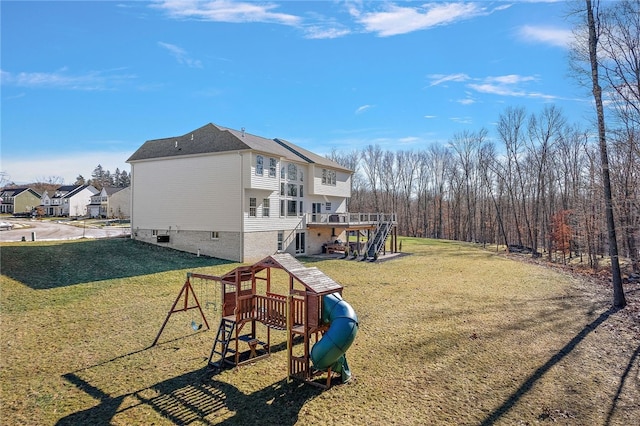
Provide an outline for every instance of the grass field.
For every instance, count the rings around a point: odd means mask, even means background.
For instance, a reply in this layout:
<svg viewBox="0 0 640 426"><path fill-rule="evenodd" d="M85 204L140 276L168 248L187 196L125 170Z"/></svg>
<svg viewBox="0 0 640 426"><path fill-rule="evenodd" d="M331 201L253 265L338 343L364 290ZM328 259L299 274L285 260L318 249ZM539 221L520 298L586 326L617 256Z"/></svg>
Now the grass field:
<svg viewBox="0 0 640 426"><path fill-rule="evenodd" d="M505 424L635 425L640 417L640 328L634 315L609 309L611 297L608 287L543 266L522 262L469 245L450 242L404 238L402 248L408 255L378 263L338 260L304 259L344 286L343 296L356 310L361 328L347 355L354 379L325 391L287 379L286 350L274 350L270 358L216 375L205 366L216 330L193 332L190 312L173 315L157 346L150 347L188 271L217 275L233 270L237 264L156 248L125 239L1 244L1 290L0 425L162 425L166 424L293 425L476 425ZM640 287L625 287L631 307L638 307ZM273 349L284 347L285 332L272 332Z"/></svg>

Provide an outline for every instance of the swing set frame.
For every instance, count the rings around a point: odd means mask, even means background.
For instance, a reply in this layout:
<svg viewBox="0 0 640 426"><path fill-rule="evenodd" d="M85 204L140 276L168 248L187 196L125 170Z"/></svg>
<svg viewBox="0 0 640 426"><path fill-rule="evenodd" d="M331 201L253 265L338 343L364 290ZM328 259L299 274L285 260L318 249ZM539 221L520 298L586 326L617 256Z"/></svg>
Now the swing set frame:
<svg viewBox="0 0 640 426"><path fill-rule="evenodd" d="M156 337L151 346L155 346L170 318L175 313L182 312L186 312L194 309L198 309L204 324L207 330L210 329L207 319L196 293L191 283L191 277L211 280L213 277L206 275L188 272L186 280L165 319Z"/></svg>

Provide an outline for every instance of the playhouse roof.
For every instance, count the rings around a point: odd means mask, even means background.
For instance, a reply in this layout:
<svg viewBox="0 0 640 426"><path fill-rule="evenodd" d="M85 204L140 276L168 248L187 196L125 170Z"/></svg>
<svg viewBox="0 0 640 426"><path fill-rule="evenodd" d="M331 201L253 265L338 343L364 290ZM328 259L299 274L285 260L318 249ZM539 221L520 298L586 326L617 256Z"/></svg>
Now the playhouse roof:
<svg viewBox="0 0 640 426"><path fill-rule="evenodd" d="M306 267L300 262L288 253L278 253L265 258L251 266L242 266L235 269L222 276L222 280L227 281L234 281L239 272L241 281L247 281L251 278L252 273L256 273L268 268L273 267L284 270L294 278L308 290L318 294L327 294L336 292L344 287L326 275L316 267Z"/></svg>

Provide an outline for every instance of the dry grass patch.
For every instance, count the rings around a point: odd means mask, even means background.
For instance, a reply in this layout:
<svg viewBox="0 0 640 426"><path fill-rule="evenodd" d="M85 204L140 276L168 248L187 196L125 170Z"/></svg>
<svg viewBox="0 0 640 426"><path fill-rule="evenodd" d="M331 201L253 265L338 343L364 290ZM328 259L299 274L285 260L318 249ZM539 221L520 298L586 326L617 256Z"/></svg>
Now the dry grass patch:
<svg viewBox="0 0 640 426"><path fill-rule="evenodd" d="M324 392L286 379L286 350L276 350L269 359L215 375L205 367L216 330L193 333L190 314L174 314L158 346L149 348L188 271L219 275L237 266L121 240L86 246L87 242L18 244L2 244L1 425L86 424L368 424L542 424L555 421L565 424L634 424L640 416L640 332L632 316L609 310L610 290L546 267L519 262L465 244L404 238L403 249L411 255L380 263L305 259L308 266L316 266L345 287L343 294L359 315L360 331L347 356L355 379ZM42 257L66 250L65 268L72 264L75 274ZM272 346L283 349L285 332L272 332ZM640 288L627 288L631 307L637 307ZM93 275L85 270L103 263Z"/></svg>

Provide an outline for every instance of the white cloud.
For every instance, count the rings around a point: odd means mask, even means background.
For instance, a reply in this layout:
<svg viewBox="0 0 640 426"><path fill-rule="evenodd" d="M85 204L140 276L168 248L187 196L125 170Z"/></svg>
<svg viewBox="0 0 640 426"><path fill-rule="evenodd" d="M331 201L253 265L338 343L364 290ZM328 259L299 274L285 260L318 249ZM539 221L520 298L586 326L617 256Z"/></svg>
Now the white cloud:
<svg viewBox="0 0 640 426"><path fill-rule="evenodd" d="M460 124L472 124L472 120L471 117L450 117L450 120Z"/></svg>
<svg viewBox="0 0 640 426"><path fill-rule="evenodd" d="M466 83L466 87L470 89L467 93L467 97L455 101L463 105L471 105L478 101L472 96L473 92L478 93L489 94L501 96L551 99L557 99L557 96L528 91L526 86L530 83L539 81L538 76L531 76L514 74L510 74L495 76L489 76L481 78L472 77L464 73L446 74L434 74L426 76L431 80L429 87L443 85L446 87L446 83L454 82L457 83Z"/></svg>
<svg viewBox="0 0 640 426"><path fill-rule="evenodd" d="M309 39L332 39L342 37L347 35L351 33L350 29L334 27L329 27L325 28L317 25L313 25L305 28L305 37Z"/></svg>
<svg viewBox="0 0 640 426"><path fill-rule="evenodd" d="M434 74L426 76L431 80L430 86L436 86L444 83L451 82L463 82L468 80L471 78L467 74L461 73L451 74L447 75L441 74Z"/></svg>
<svg viewBox="0 0 640 426"><path fill-rule="evenodd" d="M477 102L473 99L469 98L464 98L466 99L461 99L457 101L459 103L463 105L471 105Z"/></svg>
<svg viewBox="0 0 640 426"><path fill-rule="evenodd" d="M532 98L540 98L550 100L559 98L555 96L536 92L529 91L526 87L528 82L534 82L540 80L535 76L524 76L512 74L501 76L491 76L481 79L479 83L470 83L466 86L479 93L490 94L501 96Z"/></svg>
<svg viewBox="0 0 640 426"><path fill-rule="evenodd" d="M120 74L121 69L98 71L92 71L82 74L71 74L66 67L54 72L25 72L13 73L2 70L0 72L1 81L2 85L9 85L22 87L39 88L54 88L89 91L106 90L113 89L120 85L124 82L135 78L135 75L125 74Z"/></svg>
<svg viewBox="0 0 640 426"><path fill-rule="evenodd" d="M485 81L504 85L508 85L517 84L525 82L538 80L537 78L532 76L524 76L513 74L501 76L491 76L486 78Z"/></svg>
<svg viewBox="0 0 640 426"><path fill-rule="evenodd" d="M374 32L381 36L390 36L428 29L440 25L449 24L476 16L485 13L485 10L474 3L459 3L436 3L428 4L422 7L402 7L392 4L384 4L384 11L361 13L353 8L351 13L354 18L365 27L366 31Z"/></svg>
<svg viewBox="0 0 640 426"><path fill-rule="evenodd" d="M418 142L422 139L419 138L414 136L407 136L409 137L405 137L398 139L399 143L404 144L410 144Z"/></svg>
<svg viewBox="0 0 640 426"><path fill-rule="evenodd" d="M104 169L114 173L117 167L120 171L126 170L129 174L131 167L126 162L133 152L106 152L93 151L89 152L64 153L58 156L50 155L43 157L34 157L30 156L24 157L9 158L2 156L2 171L7 173L9 180L19 184L32 183L40 179L54 176L63 178L65 184L73 184L77 176L81 175L86 179L90 179L93 171L99 163Z"/></svg>
<svg viewBox="0 0 640 426"><path fill-rule="evenodd" d="M358 107L355 112L356 114L360 114L373 107L372 105L364 105L359 107Z"/></svg>
<svg viewBox="0 0 640 426"><path fill-rule="evenodd" d="M188 53L183 49L173 44L162 42L158 42L158 45L167 50L175 57L178 63L186 65L192 68L202 68L202 64L200 60L196 60L189 57Z"/></svg>
<svg viewBox="0 0 640 426"><path fill-rule="evenodd" d="M472 83L467 86L478 92L483 93L499 95L506 96L525 96L525 92L509 86L505 85L487 83L477 84Z"/></svg>
<svg viewBox="0 0 640 426"><path fill-rule="evenodd" d="M530 42L538 42L562 48L568 48L573 40L573 35L571 30L567 29L551 27L527 25L519 28L518 33L521 39Z"/></svg>
<svg viewBox="0 0 640 426"><path fill-rule="evenodd" d="M298 26L301 22L301 18L297 16L289 14L275 12L279 5L271 3L238 2L226 0L203 1L191 0L167 0L152 4L152 7L158 8L164 10L170 16L176 18L190 18L208 21L236 23L257 22L274 23L293 26Z"/></svg>
<svg viewBox="0 0 640 426"><path fill-rule="evenodd" d="M438 117L434 115L433 115L425 115L424 118L429 119L434 119Z"/></svg>

